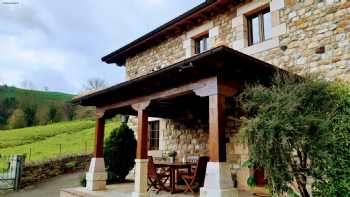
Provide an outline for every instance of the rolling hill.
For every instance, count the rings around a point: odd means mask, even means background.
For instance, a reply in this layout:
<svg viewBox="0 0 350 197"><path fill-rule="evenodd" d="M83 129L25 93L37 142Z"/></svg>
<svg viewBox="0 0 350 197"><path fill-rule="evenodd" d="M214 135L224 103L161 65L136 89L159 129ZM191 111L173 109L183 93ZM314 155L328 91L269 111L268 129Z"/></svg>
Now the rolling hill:
<svg viewBox="0 0 350 197"><path fill-rule="evenodd" d="M74 95L70 94L63 93L57 92L44 91L30 90L13 87L5 86L0 86L0 99L11 98L33 97L34 97L40 102L51 100L59 100L68 101L72 99Z"/></svg>
<svg viewBox="0 0 350 197"><path fill-rule="evenodd" d="M49 123L73 120L80 119L91 118L95 109L77 106L73 106L70 102L74 95L65 93L45 91L30 90L6 86L0 86L0 130L8 129L21 128L28 126L44 125Z"/></svg>

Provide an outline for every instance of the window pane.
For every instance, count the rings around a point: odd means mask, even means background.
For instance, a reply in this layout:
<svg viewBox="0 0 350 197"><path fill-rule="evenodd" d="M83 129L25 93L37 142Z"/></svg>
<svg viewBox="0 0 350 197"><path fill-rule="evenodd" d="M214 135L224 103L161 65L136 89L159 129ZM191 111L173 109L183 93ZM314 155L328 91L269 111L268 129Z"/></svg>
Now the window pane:
<svg viewBox="0 0 350 197"><path fill-rule="evenodd" d="M258 16L253 18L252 19L251 23L252 27L252 31L251 29L252 37L252 44L256 44L260 42L260 38L259 25L259 18Z"/></svg>
<svg viewBox="0 0 350 197"><path fill-rule="evenodd" d="M195 53L198 54L203 52L207 50L208 50L208 35L204 35L206 36L203 36L195 40Z"/></svg>
<svg viewBox="0 0 350 197"><path fill-rule="evenodd" d="M264 39L267 40L271 38L272 37L272 33L271 31L272 27L271 22L271 14L269 11L267 14L266 12L263 16L264 22Z"/></svg>

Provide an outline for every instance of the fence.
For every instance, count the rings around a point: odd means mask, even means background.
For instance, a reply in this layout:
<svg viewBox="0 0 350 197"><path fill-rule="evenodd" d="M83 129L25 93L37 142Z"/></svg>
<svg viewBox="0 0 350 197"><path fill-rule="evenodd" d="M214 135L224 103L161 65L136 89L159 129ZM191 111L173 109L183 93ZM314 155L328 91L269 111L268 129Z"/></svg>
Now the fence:
<svg viewBox="0 0 350 197"><path fill-rule="evenodd" d="M18 149L10 149L5 151L4 154L11 155L15 154L18 155L25 155L26 157L26 163L31 163L35 162L40 161L50 160L58 157L62 157L72 155L89 154L92 152L93 146L93 141L82 141L84 142L74 143L56 143L52 142L52 143L39 144L21 147ZM2 165L0 162L0 169Z"/></svg>
<svg viewBox="0 0 350 197"><path fill-rule="evenodd" d="M2 156L0 155L1 168L0 169L0 190L16 190L20 188L20 184L21 176L22 171L25 158L25 156Z"/></svg>

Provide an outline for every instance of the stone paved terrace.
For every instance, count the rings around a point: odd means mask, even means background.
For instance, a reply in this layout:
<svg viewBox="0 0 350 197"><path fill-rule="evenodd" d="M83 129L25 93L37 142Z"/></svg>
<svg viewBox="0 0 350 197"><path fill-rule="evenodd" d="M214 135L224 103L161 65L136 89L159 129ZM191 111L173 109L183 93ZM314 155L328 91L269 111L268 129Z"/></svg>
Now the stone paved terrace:
<svg viewBox="0 0 350 197"><path fill-rule="evenodd" d="M134 187L134 183L124 183L126 184L121 184L111 185L107 186L107 190L99 191L88 191L84 188L80 187L76 188L62 189L60 195L61 193L60 197L120 197L130 197ZM151 197L182 197L199 196L199 193L194 195L190 193L185 194L181 193L175 194L171 194L168 192L163 191L158 194L154 193L156 192L151 192ZM246 192L239 192L239 193L238 197L251 197L255 196L250 193Z"/></svg>

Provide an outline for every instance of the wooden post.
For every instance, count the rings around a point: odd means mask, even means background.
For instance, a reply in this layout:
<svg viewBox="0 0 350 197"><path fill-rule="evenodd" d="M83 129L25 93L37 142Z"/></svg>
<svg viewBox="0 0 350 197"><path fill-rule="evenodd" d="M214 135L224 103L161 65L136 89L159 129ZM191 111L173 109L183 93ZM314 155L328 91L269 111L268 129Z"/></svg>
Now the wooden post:
<svg viewBox="0 0 350 197"><path fill-rule="evenodd" d="M147 184L147 180L148 174L147 176L148 166L148 145L147 147L148 141L148 114L146 110L146 109L150 103L149 101L144 101L146 102L143 102L132 105L133 109L134 109L138 112L138 116L137 139L137 149L135 163L135 178L134 191L132 195L134 197L148 197L149 195L147 191L148 186Z"/></svg>
<svg viewBox="0 0 350 197"><path fill-rule="evenodd" d="M105 119L102 115L102 117L97 117L96 120L96 124L95 139L95 143L93 155L94 158L103 158L103 154L104 138L104 131L105 123Z"/></svg>
<svg viewBox="0 0 350 197"><path fill-rule="evenodd" d="M91 160L89 170L86 174L86 186L87 190L92 191L100 190L104 190L106 187L107 174L105 170L105 165L103 156L104 136L105 118L104 116L105 112L98 109L96 111L96 120L95 141L94 146L93 157Z"/></svg>
<svg viewBox="0 0 350 197"><path fill-rule="evenodd" d="M138 119L137 138L137 151L136 158L139 159L147 159L148 145L147 147L148 141L148 115L146 111L144 110L139 110L138 113Z"/></svg>
<svg viewBox="0 0 350 197"><path fill-rule="evenodd" d="M225 162L226 160L226 154L225 131L225 96L217 94L209 96L209 151L210 161L213 162Z"/></svg>
<svg viewBox="0 0 350 197"><path fill-rule="evenodd" d="M138 113L138 117L137 136L137 146L136 159L147 159L148 146L148 114L146 110L147 106L151 103L149 102L143 102L141 103L140 103L132 105L133 109L135 109Z"/></svg>

